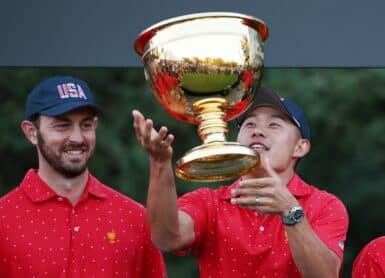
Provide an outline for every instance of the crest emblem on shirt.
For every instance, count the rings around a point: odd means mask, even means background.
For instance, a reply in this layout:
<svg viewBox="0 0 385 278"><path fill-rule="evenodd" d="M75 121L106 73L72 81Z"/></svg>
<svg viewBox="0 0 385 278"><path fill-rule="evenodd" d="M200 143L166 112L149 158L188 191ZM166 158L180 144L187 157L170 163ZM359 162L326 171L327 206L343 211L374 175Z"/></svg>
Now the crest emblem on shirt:
<svg viewBox="0 0 385 278"><path fill-rule="evenodd" d="M116 235L114 231L110 231L112 232L107 232L107 235L106 233L108 240L109 238L109 243L113 244L116 243Z"/></svg>
<svg viewBox="0 0 385 278"><path fill-rule="evenodd" d="M341 250L344 250L344 242L340 240L338 243L338 247L339 246Z"/></svg>
<svg viewBox="0 0 385 278"><path fill-rule="evenodd" d="M284 232L284 235L286 243L288 242L288 235L286 229Z"/></svg>

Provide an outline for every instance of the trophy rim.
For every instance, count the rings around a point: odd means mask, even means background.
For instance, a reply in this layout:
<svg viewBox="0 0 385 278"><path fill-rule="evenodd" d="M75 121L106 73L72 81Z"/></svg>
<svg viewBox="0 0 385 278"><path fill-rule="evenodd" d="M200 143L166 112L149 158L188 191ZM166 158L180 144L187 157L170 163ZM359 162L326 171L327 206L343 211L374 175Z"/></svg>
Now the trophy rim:
<svg viewBox="0 0 385 278"><path fill-rule="evenodd" d="M134 48L138 55L143 56L145 47L149 40L155 36L157 32L173 24L183 22L194 19L207 18L225 17L230 18L237 18L242 19L245 24L257 30L263 42L266 40L269 35L269 30L265 22L253 16L239 13L229 12L204 12L202 13L196 13L179 16L170 18L159 22L149 27L141 32L135 41Z"/></svg>
<svg viewBox="0 0 385 278"><path fill-rule="evenodd" d="M248 173L260 165L260 154L248 147L237 142L215 142L201 145L189 150L187 153L176 162L175 174L181 179L199 182L208 182L223 181L239 177ZM228 164L229 161L235 162L229 169ZM210 174L208 174L208 169L210 169ZM212 168L213 164L216 167Z"/></svg>

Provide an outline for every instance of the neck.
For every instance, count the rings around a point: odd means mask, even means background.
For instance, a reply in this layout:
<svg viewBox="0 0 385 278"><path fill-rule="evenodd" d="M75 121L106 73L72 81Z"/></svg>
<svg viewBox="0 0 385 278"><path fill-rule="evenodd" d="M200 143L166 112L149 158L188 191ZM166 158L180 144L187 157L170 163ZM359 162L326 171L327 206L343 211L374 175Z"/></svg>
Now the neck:
<svg viewBox="0 0 385 278"><path fill-rule="evenodd" d="M285 169L280 171L279 169L275 169L275 170L277 174L280 178L283 184L287 186L290 181L295 173L294 169L290 167L290 168ZM268 177L270 176L265 169L257 167L257 168L247 175L246 175L241 178L246 179L259 178Z"/></svg>
<svg viewBox="0 0 385 278"><path fill-rule="evenodd" d="M59 195L67 198L71 202L74 207L81 197L86 186L88 179L88 170L84 171L81 175L74 177L68 178L59 173L55 171L46 171L40 167L37 173L42 180L53 190Z"/></svg>

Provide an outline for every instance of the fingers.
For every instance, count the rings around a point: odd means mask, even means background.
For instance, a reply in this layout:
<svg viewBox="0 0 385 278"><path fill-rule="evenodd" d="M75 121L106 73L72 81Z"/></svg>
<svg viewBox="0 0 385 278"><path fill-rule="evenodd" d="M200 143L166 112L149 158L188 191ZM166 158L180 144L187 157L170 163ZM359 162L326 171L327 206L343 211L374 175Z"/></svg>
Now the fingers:
<svg viewBox="0 0 385 278"><path fill-rule="evenodd" d="M272 178L270 177L267 177L263 178L255 178L242 180L239 184L239 189L246 188L250 188L248 187L255 188L263 188L267 186L272 183Z"/></svg>
<svg viewBox="0 0 385 278"><path fill-rule="evenodd" d="M261 167L266 170L266 172L270 175L268 176L274 177L278 177L278 175L272 167L268 158L268 157L261 156L261 163L260 167Z"/></svg>
<svg viewBox="0 0 385 278"><path fill-rule="evenodd" d="M143 123L144 123L145 120L143 114L141 113L137 110L133 110L132 113L132 115L134 119L134 126L137 126Z"/></svg>
<svg viewBox="0 0 385 278"><path fill-rule="evenodd" d="M261 197L257 197L247 196L249 197L236 198L232 198L231 201L232 204L244 206L252 206L254 207L263 205L263 198Z"/></svg>
<svg viewBox="0 0 385 278"><path fill-rule="evenodd" d="M249 209L257 211L263 215L268 214L266 213L271 213L272 211L269 207L269 200L263 197L254 197L248 196L250 197L234 198L229 201L234 205L236 205L242 208Z"/></svg>
<svg viewBox="0 0 385 278"><path fill-rule="evenodd" d="M245 187L241 186L232 190L231 192L233 196L244 196L248 195L257 196L270 196L271 194L272 188L269 186L265 185L260 187L256 186L249 186Z"/></svg>
<svg viewBox="0 0 385 278"><path fill-rule="evenodd" d="M137 110L133 110L132 113L134 121L133 123L137 138L144 145L148 145L150 144L152 139L154 139L150 137L154 137L159 134L153 129L153 121L150 119L145 119L142 113L141 113ZM163 137L165 136L164 134Z"/></svg>
<svg viewBox="0 0 385 278"><path fill-rule="evenodd" d="M161 141L161 146L163 147L167 147L171 145L174 139L174 136L172 134L168 134L166 138L165 139Z"/></svg>
<svg viewBox="0 0 385 278"><path fill-rule="evenodd" d="M161 148L166 148L172 144L174 138L173 135L169 134L167 134L168 130L167 127L163 126L159 129L159 131L158 132L151 141L151 145L152 144Z"/></svg>
<svg viewBox="0 0 385 278"><path fill-rule="evenodd" d="M158 133L158 137L156 139L157 143L160 143L165 142L166 138L167 140L167 135L168 129L166 127L162 126L159 130Z"/></svg>
<svg viewBox="0 0 385 278"><path fill-rule="evenodd" d="M261 166L264 170L266 176L262 177L245 179L240 181L239 186L235 188L231 191L233 197L230 202L243 208L247 208L256 210L262 213L279 213L281 210L281 203L285 200L287 195L286 193L287 189L282 183L280 178L271 165L267 157L261 157Z"/></svg>
<svg viewBox="0 0 385 278"><path fill-rule="evenodd" d="M133 110L132 112L133 118L134 119L133 124L136 134L139 140L142 135L143 133L142 130L143 125L144 127L145 121L144 116L137 110Z"/></svg>
<svg viewBox="0 0 385 278"><path fill-rule="evenodd" d="M148 120L145 120L144 126L142 130L144 132L141 135L143 142L144 145L148 147L152 144L151 141L151 135L153 128L153 123L151 119L146 119Z"/></svg>
<svg viewBox="0 0 385 278"><path fill-rule="evenodd" d="M168 157L172 154L172 150L171 145L175 137L171 134L167 134L168 132L167 127L163 126L157 132L154 128L154 125L152 119L147 119L137 110L133 110L132 112L134 123L133 123L136 134L138 140L147 152L152 155L161 156L165 155Z"/></svg>

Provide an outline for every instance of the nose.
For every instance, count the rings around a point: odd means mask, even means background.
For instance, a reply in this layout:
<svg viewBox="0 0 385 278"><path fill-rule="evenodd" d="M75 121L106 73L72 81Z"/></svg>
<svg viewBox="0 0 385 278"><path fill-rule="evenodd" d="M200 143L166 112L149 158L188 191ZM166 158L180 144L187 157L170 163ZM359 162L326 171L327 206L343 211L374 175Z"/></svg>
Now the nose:
<svg viewBox="0 0 385 278"><path fill-rule="evenodd" d="M69 136L69 141L71 142L78 143L82 143L84 138L83 137L82 131L80 127L78 126L74 126L71 131L71 132Z"/></svg>
<svg viewBox="0 0 385 278"><path fill-rule="evenodd" d="M252 131L252 137L265 137L265 133L263 129L264 128L258 127L260 126L255 126Z"/></svg>

